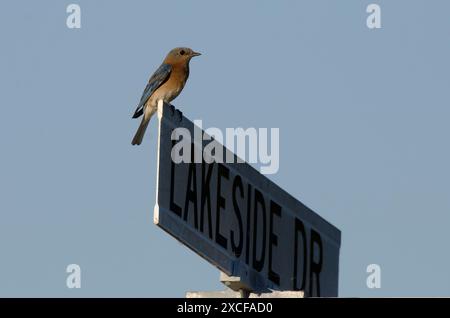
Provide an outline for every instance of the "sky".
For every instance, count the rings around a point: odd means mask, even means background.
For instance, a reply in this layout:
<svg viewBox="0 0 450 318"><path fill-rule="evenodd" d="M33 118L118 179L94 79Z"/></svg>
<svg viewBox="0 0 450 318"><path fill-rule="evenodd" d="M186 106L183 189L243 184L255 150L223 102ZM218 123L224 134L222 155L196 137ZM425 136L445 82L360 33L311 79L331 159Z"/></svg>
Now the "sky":
<svg viewBox="0 0 450 318"><path fill-rule="evenodd" d="M0 19L0 152L0 297L183 297L187 291L223 290L218 270L153 224L153 208L155 201L157 121L153 118L141 147L131 147L131 140L139 121L131 119L147 80L172 47L188 46L204 54L192 61L189 81L181 95L172 103L192 120L201 118L204 127L243 127L280 128L280 169L269 178L342 231L339 283L339 297L418 296L450 296L450 232L450 150L448 146L450 106L450 81L449 2L444 0L254 1L142 1L50 1L6 1L1 2ZM81 269L81 289L66 288L66 266L77 263ZM368 29L366 7L371 3L380 4L382 29ZM369 289L366 283L368 264L381 265L381 289ZM81 29L68 29L66 7L71 3L80 4Z"/></svg>

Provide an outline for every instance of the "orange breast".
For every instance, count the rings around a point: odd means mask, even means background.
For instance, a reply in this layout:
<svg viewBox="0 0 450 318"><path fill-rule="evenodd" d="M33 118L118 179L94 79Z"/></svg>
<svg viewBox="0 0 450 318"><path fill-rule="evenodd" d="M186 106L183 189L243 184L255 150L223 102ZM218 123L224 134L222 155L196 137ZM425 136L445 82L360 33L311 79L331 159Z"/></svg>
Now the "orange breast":
<svg viewBox="0 0 450 318"><path fill-rule="evenodd" d="M189 73L189 69L180 65L173 65L172 71L168 80L152 94L150 104L156 105L157 100L162 99L166 102L170 102L178 96L181 92L184 87L188 77Z"/></svg>

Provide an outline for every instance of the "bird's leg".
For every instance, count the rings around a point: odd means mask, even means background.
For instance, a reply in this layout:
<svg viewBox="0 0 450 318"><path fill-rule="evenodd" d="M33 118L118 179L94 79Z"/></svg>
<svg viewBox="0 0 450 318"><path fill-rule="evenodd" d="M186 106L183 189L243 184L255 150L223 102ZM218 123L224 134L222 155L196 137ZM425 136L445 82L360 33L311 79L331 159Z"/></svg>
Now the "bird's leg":
<svg viewBox="0 0 450 318"><path fill-rule="evenodd" d="M171 115L174 116L176 111L176 113L177 113L179 117L179 121L181 122L183 117L183 113L179 110L173 105L169 103L171 111Z"/></svg>
<svg viewBox="0 0 450 318"><path fill-rule="evenodd" d="M171 104L169 104L171 112L171 115L174 116L175 112L175 107Z"/></svg>
<svg viewBox="0 0 450 318"><path fill-rule="evenodd" d="M179 117L179 121L181 122L183 117L183 114L180 110L176 109L177 114L178 112Z"/></svg>

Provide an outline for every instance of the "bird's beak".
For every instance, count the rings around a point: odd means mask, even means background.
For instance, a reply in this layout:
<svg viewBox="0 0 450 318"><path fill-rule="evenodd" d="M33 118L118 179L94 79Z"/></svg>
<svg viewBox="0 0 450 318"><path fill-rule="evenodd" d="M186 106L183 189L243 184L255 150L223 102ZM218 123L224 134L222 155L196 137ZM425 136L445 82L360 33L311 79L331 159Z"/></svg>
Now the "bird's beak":
<svg viewBox="0 0 450 318"><path fill-rule="evenodd" d="M202 54L198 52L194 52L194 50L191 54L192 57L199 56Z"/></svg>

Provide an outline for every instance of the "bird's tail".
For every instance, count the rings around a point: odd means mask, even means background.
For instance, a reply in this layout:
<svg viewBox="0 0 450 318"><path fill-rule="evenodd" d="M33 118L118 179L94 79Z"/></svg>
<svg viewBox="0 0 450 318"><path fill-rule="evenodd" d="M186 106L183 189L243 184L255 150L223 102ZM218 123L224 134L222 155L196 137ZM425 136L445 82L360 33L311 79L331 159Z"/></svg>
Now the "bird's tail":
<svg viewBox="0 0 450 318"><path fill-rule="evenodd" d="M132 145L139 145L141 144L147 127L150 121L150 118L146 118L146 116L143 116L141 123L132 141Z"/></svg>

